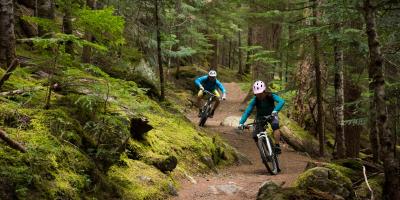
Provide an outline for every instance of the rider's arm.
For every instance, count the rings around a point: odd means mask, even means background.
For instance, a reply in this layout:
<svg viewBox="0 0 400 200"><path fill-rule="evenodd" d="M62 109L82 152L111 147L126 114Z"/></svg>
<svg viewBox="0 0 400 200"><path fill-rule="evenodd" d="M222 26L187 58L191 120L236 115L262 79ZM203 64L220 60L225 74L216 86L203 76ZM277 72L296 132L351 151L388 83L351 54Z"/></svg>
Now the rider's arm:
<svg viewBox="0 0 400 200"><path fill-rule="evenodd" d="M250 115L255 106L256 102L256 97L253 97L250 102L242 116L240 120L239 124L243 124L245 123L247 119Z"/></svg>
<svg viewBox="0 0 400 200"><path fill-rule="evenodd" d="M226 92L226 91L222 83L218 80L216 80L216 83L218 87L221 91L224 95Z"/></svg>
<svg viewBox="0 0 400 200"><path fill-rule="evenodd" d="M201 77L200 77L196 79L195 78L195 82L194 80L196 86L200 88L202 85L201 83L206 80L208 76L206 75Z"/></svg>
<svg viewBox="0 0 400 200"><path fill-rule="evenodd" d="M275 111L279 112L282 108L285 103L284 99L283 99L277 95L276 94L272 94L272 96L275 102L277 102L277 104L274 109L274 111Z"/></svg>

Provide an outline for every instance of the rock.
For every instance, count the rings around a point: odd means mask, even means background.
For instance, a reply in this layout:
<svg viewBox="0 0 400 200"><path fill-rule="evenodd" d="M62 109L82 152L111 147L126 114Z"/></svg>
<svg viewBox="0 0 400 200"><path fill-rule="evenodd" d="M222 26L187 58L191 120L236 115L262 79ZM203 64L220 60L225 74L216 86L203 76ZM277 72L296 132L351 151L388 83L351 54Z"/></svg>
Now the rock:
<svg viewBox="0 0 400 200"><path fill-rule="evenodd" d="M229 116L225 118L220 124L221 126L225 126L236 127L239 125L239 122L241 118L241 116ZM249 119L246 121L250 122L254 121L253 119Z"/></svg>
<svg viewBox="0 0 400 200"><path fill-rule="evenodd" d="M197 184L197 182L193 177L189 175L185 172L184 174L189 181L193 184Z"/></svg>
<svg viewBox="0 0 400 200"><path fill-rule="evenodd" d="M152 165L154 166L162 172L164 173L173 171L176 167L178 162L177 158L174 156L172 155L165 158L153 158L151 161Z"/></svg>
<svg viewBox="0 0 400 200"><path fill-rule="evenodd" d="M281 188L278 185L271 181L267 181L263 183L259 190L257 195L257 199L266 199L269 197L267 196L272 196L272 194L274 194Z"/></svg>
<svg viewBox="0 0 400 200"><path fill-rule="evenodd" d="M323 199L307 194L305 190L300 189L292 187L288 188L281 188L284 183L284 182L280 184L279 185L271 181L267 181L262 184L262 185L259 190L257 196L257 200L318 200Z"/></svg>
<svg viewBox="0 0 400 200"><path fill-rule="evenodd" d="M352 186L351 180L338 171L337 170L324 167L316 167L306 171L300 175L296 182L297 188L307 190L311 188L322 192L323 193L327 193L331 196L338 196L345 199L354 199L355 195Z"/></svg>
<svg viewBox="0 0 400 200"><path fill-rule="evenodd" d="M153 183L152 179L151 178L147 176L141 175L142 176L137 176L138 179L144 182L149 183Z"/></svg>
<svg viewBox="0 0 400 200"><path fill-rule="evenodd" d="M174 185L170 182L168 184L168 191L170 195L174 196L178 196L178 192Z"/></svg>
<svg viewBox="0 0 400 200"><path fill-rule="evenodd" d="M218 185L209 186L209 190L215 195L222 194L229 195L233 195L241 191L243 188L237 185L233 182L229 182L228 184Z"/></svg>
<svg viewBox="0 0 400 200"><path fill-rule="evenodd" d="M235 162L238 164L252 165L252 163L246 156L246 155L240 152L235 148L233 148L234 152Z"/></svg>
<svg viewBox="0 0 400 200"><path fill-rule="evenodd" d="M224 126L237 127L239 123L241 117L239 116L229 116L225 118L221 123L222 126Z"/></svg>
<svg viewBox="0 0 400 200"><path fill-rule="evenodd" d="M215 169L215 165L213 159L210 157L206 156L202 156L201 159L201 161L211 169Z"/></svg>
<svg viewBox="0 0 400 200"><path fill-rule="evenodd" d="M373 191L374 197L374 199L382 199L382 195L384 182L384 174L382 173L372 178L370 178L369 177L368 182L370 186ZM371 193L365 181L356 189L356 191L355 192L360 200L370 200L371 198Z"/></svg>

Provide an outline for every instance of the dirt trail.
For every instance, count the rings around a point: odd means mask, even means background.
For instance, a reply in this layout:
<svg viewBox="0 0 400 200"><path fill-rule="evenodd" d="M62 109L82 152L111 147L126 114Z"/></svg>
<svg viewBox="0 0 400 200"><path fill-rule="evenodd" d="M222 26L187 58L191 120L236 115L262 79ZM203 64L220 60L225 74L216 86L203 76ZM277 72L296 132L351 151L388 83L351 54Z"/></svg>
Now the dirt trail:
<svg viewBox="0 0 400 200"><path fill-rule="evenodd" d="M238 84L234 83L225 83L224 85L228 91L227 100L222 102L215 114L214 118L207 120L206 127L217 132L231 145L246 156L251 162L251 164L245 164L237 166L232 166L221 170L217 173L206 175L197 175L191 181L187 179L181 181L181 187L179 190L179 196L173 199L186 200L209 200L213 199L224 200L232 200L255 199L259 188L264 181L271 180L279 184L284 182L284 186L291 186L294 181L303 170L310 159L302 154L295 151L283 144L282 154L279 158L282 172L275 176L271 176L267 171L261 160L258 150L253 140L249 131L247 131L243 134L239 135L235 132L235 128L231 127L220 126L220 124L227 116L239 116L242 114L239 110L242 101L246 94L241 91ZM187 115L194 123L198 123L197 113L191 113Z"/></svg>

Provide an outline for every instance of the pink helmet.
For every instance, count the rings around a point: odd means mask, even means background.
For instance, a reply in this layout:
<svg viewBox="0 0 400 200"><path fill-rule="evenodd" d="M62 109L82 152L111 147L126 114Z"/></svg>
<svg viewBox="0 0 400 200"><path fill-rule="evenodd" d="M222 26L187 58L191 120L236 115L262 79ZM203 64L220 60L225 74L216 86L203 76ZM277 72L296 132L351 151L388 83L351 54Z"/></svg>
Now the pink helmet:
<svg viewBox="0 0 400 200"><path fill-rule="evenodd" d="M256 81L253 86L253 93L255 94L259 94L265 91L266 90L266 86L264 82L262 81Z"/></svg>

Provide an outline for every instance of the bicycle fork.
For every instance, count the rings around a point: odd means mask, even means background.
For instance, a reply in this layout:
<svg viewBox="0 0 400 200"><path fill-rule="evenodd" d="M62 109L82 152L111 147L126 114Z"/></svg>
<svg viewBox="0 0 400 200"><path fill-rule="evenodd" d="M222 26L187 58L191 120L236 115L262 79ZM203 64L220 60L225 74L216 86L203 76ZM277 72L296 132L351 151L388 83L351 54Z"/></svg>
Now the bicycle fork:
<svg viewBox="0 0 400 200"><path fill-rule="evenodd" d="M272 149L273 150L271 145L271 141L269 141L268 137L267 137L265 132L259 132L261 133L257 134L258 140L265 140L267 145L268 151L268 156L272 156L272 151L273 153Z"/></svg>

